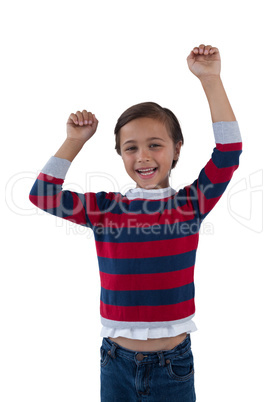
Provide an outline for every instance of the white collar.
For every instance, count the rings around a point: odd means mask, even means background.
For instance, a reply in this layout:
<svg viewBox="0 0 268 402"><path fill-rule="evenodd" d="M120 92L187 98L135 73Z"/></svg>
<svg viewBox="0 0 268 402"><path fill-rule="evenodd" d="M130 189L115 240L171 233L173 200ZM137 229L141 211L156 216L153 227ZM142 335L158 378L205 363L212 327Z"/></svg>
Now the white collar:
<svg viewBox="0 0 268 402"><path fill-rule="evenodd" d="M157 189L151 189L137 188L129 189L125 194L128 199L142 198L145 199L162 199L170 196L176 193L176 190L169 186L169 187Z"/></svg>

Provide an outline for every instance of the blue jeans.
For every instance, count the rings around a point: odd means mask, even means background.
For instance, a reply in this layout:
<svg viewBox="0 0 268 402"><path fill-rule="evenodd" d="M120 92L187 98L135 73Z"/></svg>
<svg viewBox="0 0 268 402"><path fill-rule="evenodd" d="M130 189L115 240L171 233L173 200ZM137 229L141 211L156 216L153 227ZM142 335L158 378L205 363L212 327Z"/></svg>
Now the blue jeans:
<svg viewBox="0 0 268 402"><path fill-rule="evenodd" d="M151 352L144 352L132 351L122 347L106 337L103 338L100 350L101 379L101 402L133 402L139 401L162 402L166 401L171 402L192 402L196 401L194 382L194 362L191 347L190 333L181 343L171 350Z"/></svg>

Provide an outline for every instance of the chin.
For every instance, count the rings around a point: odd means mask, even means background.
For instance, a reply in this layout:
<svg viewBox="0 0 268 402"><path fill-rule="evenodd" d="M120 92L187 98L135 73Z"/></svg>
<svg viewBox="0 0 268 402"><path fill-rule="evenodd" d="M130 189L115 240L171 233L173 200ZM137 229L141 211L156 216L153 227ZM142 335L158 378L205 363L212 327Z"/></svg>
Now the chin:
<svg viewBox="0 0 268 402"><path fill-rule="evenodd" d="M150 190L151 189L158 189L162 187L160 185L156 183L157 184L151 183L138 185L140 184L136 183L137 185L137 187L146 189Z"/></svg>

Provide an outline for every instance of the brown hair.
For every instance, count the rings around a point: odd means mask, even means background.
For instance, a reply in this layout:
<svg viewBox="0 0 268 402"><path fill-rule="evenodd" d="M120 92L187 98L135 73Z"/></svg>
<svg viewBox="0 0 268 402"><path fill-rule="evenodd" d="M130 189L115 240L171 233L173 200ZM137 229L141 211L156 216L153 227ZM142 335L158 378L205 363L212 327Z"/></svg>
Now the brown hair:
<svg viewBox="0 0 268 402"><path fill-rule="evenodd" d="M184 140L179 122L176 116L168 109L162 107L156 103L152 102L144 102L132 106L123 112L122 114L118 119L117 123L114 130L115 138L115 149L121 157L120 142L120 130L124 125L133 120L138 118L145 117L149 117L157 120L164 124L175 146L181 140L183 146ZM173 160L172 164L171 169L175 168L178 160Z"/></svg>

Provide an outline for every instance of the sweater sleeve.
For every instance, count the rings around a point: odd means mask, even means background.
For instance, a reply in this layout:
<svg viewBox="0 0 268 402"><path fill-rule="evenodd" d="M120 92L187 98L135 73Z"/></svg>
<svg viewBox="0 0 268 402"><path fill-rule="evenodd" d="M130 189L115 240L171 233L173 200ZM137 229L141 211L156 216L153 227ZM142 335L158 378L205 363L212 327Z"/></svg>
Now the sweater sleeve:
<svg viewBox="0 0 268 402"><path fill-rule="evenodd" d="M239 127L237 121L222 121L213 123L213 129L216 146L213 150L213 152L209 161L201 171L198 177L190 186L186 186L184 189L186 199L192 203L194 211L198 216L201 222L213 208L219 200L226 189L232 177L234 172L239 167L239 158L242 152L242 141Z"/></svg>
<svg viewBox="0 0 268 402"><path fill-rule="evenodd" d="M29 200L37 207L51 214L62 218L83 226L86 226L93 229L94 224L98 222L100 216L100 212L98 207L97 198L105 197L106 193L102 192L98 193L90 192L84 194L62 189L67 172L71 164L68 160L52 156L45 165L39 174L30 191Z"/></svg>

